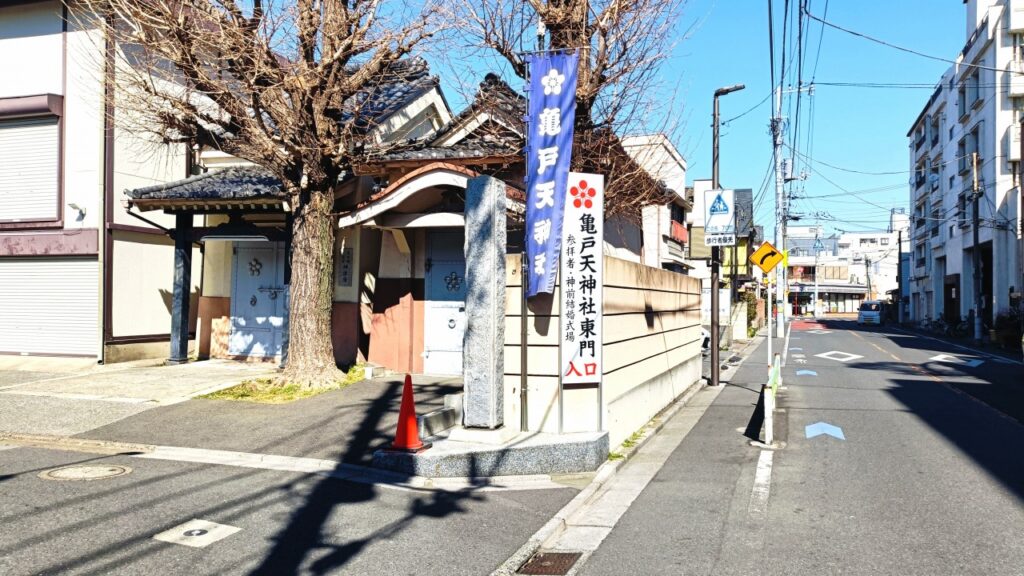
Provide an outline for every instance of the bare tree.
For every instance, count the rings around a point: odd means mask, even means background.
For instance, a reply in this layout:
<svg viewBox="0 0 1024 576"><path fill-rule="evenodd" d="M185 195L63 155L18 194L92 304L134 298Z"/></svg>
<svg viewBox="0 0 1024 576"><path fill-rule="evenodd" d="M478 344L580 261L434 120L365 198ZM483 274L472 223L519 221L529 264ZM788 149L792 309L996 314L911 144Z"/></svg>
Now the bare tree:
<svg viewBox="0 0 1024 576"><path fill-rule="evenodd" d="M335 364L330 330L334 239L332 211L336 190L370 141L376 88L403 73L406 55L436 31L431 3L414 12L403 3L378 0L248 0L81 0L69 6L77 18L89 18L117 48L116 82L120 117L131 117L134 129L151 131L167 142L184 142L210 147L257 164L280 180L293 214L289 362L279 381L313 387L328 385L341 376Z"/></svg>
<svg viewBox="0 0 1024 576"><path fill-rule="evenodd" d="M575 141L572 164L574 169L600 171L608 176L606 213L636 216L643 205L663 201L660 186L623 151L617 135L647 129L652 110L660 108L653 99L665 96L657 90L659 65L667 57L674 41L684 39L686 32L678 30L678 23L685 0L458 0L450 11L457 25L454 29L471 36L478 46L491 50L505 60L518 77L527 78L528 67L524 53L535 49L539 37L545 49L578 49L580 56L576 101Z"/></svg>

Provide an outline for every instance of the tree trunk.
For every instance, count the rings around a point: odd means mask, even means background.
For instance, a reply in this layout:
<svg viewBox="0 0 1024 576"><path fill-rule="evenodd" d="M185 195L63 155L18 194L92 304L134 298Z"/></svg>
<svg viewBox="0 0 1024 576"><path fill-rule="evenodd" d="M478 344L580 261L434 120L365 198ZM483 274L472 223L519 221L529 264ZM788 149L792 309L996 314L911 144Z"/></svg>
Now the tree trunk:
<svg viewBox="0 0 1024 576"><path fill-rule="evenodd" d="M309 192L308 200L297 202L293 222L291 261L289 336L287 364L278 382L282 384L298 384L305 387L319 387L330 386L345 377L335 364L331 334L331 316L333 296L333 254L335 237L331 214L333 191L327 185L326 189Z"/></svg>

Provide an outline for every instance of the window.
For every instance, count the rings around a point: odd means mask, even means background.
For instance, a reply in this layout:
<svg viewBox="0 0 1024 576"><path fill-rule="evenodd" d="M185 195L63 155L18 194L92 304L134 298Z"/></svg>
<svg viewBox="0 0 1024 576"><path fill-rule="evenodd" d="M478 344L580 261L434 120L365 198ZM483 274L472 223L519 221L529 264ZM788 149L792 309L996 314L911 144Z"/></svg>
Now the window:
<svg viewBox="0 0 1024 576"><path fill-rule="evenodd" d="M59 220L59 206L59 125L57 117L47 116L39 118L0 121L0 204L0 223L42 222Z"/></svg>
<svg viewBox="0 0 1024 576"><path fill-rule="evenodd" d="M972 107L981 103L980 76L980 71L976 69L975 70L968 79L967 88L967 95L968 101Z"/></svg>
<svg viewBox="0 0 1024 576"><path fill-rule="evenodd" d="M880 244L884 246L887 246L889 243L889 239L887 238L881 238L880 240Z"/></svg>

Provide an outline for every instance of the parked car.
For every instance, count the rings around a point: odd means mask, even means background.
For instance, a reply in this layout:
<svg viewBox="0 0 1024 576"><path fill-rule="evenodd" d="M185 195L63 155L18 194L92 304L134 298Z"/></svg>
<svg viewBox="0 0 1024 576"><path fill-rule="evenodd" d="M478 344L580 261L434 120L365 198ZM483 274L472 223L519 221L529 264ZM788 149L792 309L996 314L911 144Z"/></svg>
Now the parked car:
<svg viewBox="0 0 1024 576"><path fill-rule="evenodd" d="M883 302L875 300L867 300L862 303L859 309L857 320L858 325L872 324L881 325L884 320L886 312L886 307Z"/></svg>

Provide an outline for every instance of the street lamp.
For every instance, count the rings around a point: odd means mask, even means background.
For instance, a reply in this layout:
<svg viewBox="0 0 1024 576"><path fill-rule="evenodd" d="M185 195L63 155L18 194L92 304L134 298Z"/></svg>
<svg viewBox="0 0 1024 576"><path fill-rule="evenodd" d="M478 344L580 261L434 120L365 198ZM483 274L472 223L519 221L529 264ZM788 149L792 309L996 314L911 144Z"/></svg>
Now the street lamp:
<svg viewBox="0 0 1024 576"><path fill-rule="evenodd" d="M712 246L711 287L711 343L711 385L716 386L720 385L719 340L719 299L720 247ZM713 105L713 148L712 171L712 189L716 190L720 188L719 177L719 97L744 89L745 85L737 84L732 86L719 88L714 92Z"/></svg>

